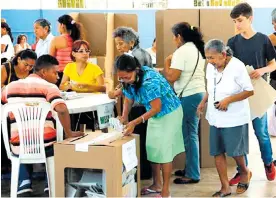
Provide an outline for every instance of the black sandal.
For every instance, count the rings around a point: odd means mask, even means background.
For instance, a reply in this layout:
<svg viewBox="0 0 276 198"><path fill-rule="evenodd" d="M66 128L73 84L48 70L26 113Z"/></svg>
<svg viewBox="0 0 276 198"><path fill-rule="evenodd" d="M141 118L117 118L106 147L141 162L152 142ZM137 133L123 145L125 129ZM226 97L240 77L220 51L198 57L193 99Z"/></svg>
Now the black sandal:
<svg viewBox="0 0 276 198"><path fill-rule="evenodd" d="M245 192L248 188L249 187L249 183L238 183L238 184L236 192L237 194L241 194Z"/></svg>
<svg viewBox="0 0 276 198"><path fill-rule="evenodd" d="M216 192L211 196L214 197L226 197L231 195L231 192L226 194L220 191Z"/></svg>

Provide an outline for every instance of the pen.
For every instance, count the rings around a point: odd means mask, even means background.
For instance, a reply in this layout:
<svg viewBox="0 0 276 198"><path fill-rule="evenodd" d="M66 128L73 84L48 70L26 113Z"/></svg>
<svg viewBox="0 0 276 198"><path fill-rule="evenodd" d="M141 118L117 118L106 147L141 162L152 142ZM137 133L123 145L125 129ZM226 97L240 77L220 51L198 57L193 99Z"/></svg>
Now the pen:
<svg viewBox="0 0 276 198"><path fill-rule="evenodd" d="M85 135L79 137L75 139L70 141L71 142L73 142L82 138L88 135L89 134L85 134Z"/></svg>

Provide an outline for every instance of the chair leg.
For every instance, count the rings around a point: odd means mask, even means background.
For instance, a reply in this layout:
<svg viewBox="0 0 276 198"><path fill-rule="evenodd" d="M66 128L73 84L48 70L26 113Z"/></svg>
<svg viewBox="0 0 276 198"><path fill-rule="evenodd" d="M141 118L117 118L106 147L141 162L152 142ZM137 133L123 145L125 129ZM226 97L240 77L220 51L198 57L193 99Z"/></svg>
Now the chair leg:
<svg viewBox="0 0 276 198"><path fill-rule="evenodd" d="M11 165L12 163L11 179L11 190L10 197L16 198L17 196L18 187L19 173L20 160L17 158L13 158L12 156L11 161L12 161Z"/></svg>
<svg viewBox="0 0 276 198"><path fill-rule="evenodd" d="M46 165L45 163L48 180L49 196L50 197L55 197L55 176L54 161L54 157L48 157L46 160Z"/></svg>

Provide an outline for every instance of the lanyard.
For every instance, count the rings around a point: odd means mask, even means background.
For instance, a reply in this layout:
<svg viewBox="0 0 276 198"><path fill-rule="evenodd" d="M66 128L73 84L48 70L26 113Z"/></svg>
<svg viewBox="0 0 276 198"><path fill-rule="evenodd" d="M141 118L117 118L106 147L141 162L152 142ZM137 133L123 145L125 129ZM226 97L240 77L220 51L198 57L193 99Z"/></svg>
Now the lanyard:
<svg viewBox="0 0 276 198"><path fill-rule="evenodd" d="M214 92L213 99L214 97L214 102L217 102L215 97L216 95L216 89L217 85L221 82L223 76L223 72L221 73L221 77L217 83L217 73L219 72L215 71L214 74Z"/></svg>

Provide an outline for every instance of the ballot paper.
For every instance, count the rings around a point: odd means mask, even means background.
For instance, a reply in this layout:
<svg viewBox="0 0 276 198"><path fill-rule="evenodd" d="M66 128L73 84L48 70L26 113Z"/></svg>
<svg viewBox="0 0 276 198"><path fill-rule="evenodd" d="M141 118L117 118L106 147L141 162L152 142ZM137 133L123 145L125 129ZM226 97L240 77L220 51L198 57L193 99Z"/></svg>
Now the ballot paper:
<svg viewBox="0 0 276 198"><path fill-rule="evenodd" d="M70 100L75 99L83 97L82 96L75 92L61 92L61 95L64 100Z"/></svg>
<svg viewBox="0 0 276 198"><path fill-rule="evenodd" d="M122 153L123 163L125 167L126 171L127 172L128 172L138 165L138 161L136 153L136 144L135 139L132 140L122 145Z"/></svg>
<svg viewBox="0 0 276 198"><path fill-rule="evenodd" d="M92 140L86 142L78 143L75 144L75 151L84 152L88 152L88 149L89 145L103 145L108 144L117 140L123 137L123 134L120 132L111 132L109 133L103 133L100 135L96 137Z"/></svg>
<svg viewBox="0 0 276 198"><path fill-rule="evenodd" d="M118 132L123 132L124 128L123 124L121 124L120 120L117 118L110 118L109 120L109 124L111 128L112 128Z"/></svg>
<svg viewBox="0 0 276 198"><path fill-rule="evenodd" d="M252 120L258 117L258 118L262 117L273 104L275 102L276 98L276 92L273 87L268 84L264 79L260 77L261 78L255 79L251 79L252 84L254 89L254 95L248 98L249 102L251 114L251 118ZM247 64L246 68L249 74L250 73L255 70L254 69L252 66L248 66Z"/></svg>

